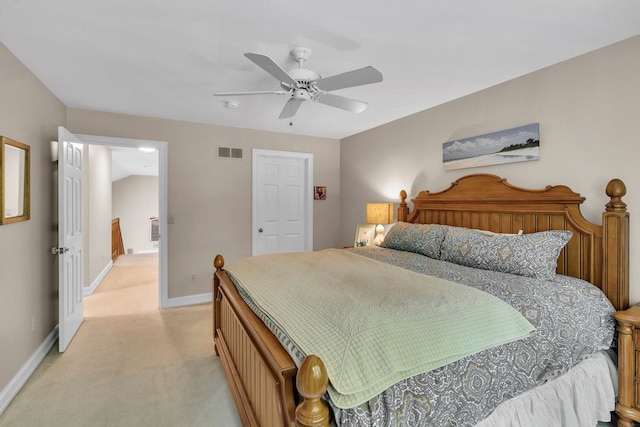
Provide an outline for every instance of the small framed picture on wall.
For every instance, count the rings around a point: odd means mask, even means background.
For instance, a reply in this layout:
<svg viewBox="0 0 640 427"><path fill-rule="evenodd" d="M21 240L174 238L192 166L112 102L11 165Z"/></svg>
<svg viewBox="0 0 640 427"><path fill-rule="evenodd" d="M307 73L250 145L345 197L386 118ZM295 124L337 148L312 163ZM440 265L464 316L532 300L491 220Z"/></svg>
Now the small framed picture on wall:
<svg viewBox="0 0 640 427"><path fill-rule="evenodd" d="M314 189L314 199L317 200L325 200L326 198L326 187L324 186L315 186Z"/></svg>

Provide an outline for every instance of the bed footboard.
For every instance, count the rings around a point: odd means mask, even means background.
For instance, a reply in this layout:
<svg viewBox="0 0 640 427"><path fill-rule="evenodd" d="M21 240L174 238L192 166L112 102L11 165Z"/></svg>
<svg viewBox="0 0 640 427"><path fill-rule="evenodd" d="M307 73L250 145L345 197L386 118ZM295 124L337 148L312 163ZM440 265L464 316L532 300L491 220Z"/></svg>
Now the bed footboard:
<svg viewBox="0 0 640 427"><path fill-rule="evenodd" d="M213 263L216 268L213 280L213 293L214 297L213 312L213 335L216 354L220 356L243 426L329 427L329 409L320 399L327 389L328 379L324 366L318 357L311 356L303 361L297 380L302 402L296 410L296 399L295 384L297 369L294 362L275 337L258 317L247 306L226 274L223 270L224 258L219 254Z"/></svg>

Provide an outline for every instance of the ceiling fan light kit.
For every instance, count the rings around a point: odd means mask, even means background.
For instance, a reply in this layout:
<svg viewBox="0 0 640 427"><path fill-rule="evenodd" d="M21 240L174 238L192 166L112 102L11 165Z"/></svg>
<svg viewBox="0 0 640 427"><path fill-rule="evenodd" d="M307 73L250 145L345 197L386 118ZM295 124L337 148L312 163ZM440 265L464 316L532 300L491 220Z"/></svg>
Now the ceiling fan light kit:
<svg viewBox="0 0 640 427"><path fill-rule="evenodd" d="M371 66L366 67L324 78L315 71L302 67L303 63L311 56L311 50L303 47L296 47L289 52L298 64L297 68L286 71L267 55L256 53L244 53L246 57L279 81L283 91L214 92L215 96L263 95L267 94L288 95L289 97L279 117L280 119L293 118L302 103L309 100L356 113L362 112L367 108L368 104L364 102L329 93L330 91L379 82L383 80L383 76L378 70ZM229 108L237 108L237 101L228 101L226 105ZM236 103L235 107L229 105L234 102Z"/></svg>

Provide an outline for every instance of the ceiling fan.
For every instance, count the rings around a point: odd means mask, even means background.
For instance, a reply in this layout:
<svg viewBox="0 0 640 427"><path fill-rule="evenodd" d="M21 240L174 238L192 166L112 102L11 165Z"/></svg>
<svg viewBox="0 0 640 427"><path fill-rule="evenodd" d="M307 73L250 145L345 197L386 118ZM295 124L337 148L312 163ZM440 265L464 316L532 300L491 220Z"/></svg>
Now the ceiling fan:
<svg viewBox="0 0 640 427"><path fill-rule="evenodd" d="M314 71L303 67L303 64L312 53L309 49L302 47L296 47L289 52L298 64L298 67L286 71L267 55L256 53L244 53L246 57L279 81L283 90L275 91L227 92L214 93L215 96L231 96L272 94L285 95L289 97L279 117L281 119L290 118L294 116L302 103L309 100L356 113L362 112L368 107L367 103L337 95L328 93L335 90L379 82L383 80L383 76L378 70L371 66L366 67L324 78Z"/></svg>

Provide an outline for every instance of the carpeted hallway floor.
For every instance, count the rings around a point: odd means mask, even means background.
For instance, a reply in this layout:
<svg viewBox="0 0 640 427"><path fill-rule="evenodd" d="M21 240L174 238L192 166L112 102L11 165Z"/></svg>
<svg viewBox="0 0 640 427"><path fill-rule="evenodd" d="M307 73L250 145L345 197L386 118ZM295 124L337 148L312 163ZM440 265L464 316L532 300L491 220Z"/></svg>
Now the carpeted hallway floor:
<svg viewBox="0 0 640 427"><path fill-rule="evenodd" d="M121 255L94 294L84 299L85 320L66 351L60 355L56 344L14 400L0 417L0 426L28 427L33 426L75 427L86 426L211 426L232 427L241 425L220 363L213 351L211 332L211 308L209 304L165 310L158 310L157 254Z"/></svg>

